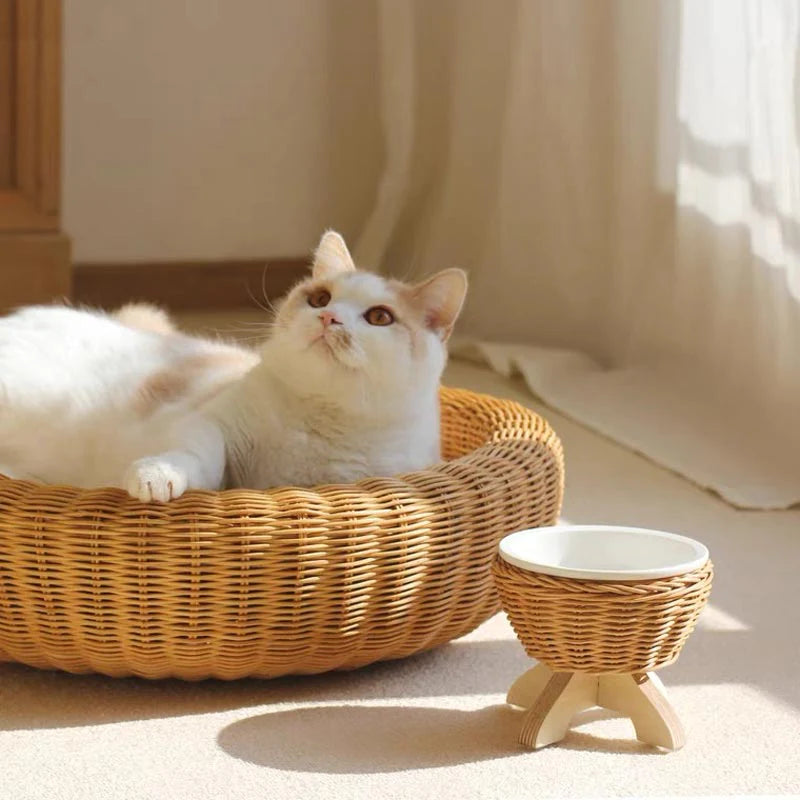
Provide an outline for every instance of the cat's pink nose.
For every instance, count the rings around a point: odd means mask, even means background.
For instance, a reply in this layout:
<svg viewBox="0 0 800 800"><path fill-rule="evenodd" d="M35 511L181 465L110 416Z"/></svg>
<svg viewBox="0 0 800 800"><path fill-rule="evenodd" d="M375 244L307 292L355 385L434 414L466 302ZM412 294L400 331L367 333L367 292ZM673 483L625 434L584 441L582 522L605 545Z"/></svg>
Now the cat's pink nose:
<svg viewBox="0 0 800 800"><path fill-rule="evenodd" d="M328 311L322 311L319 315L320 320L325 328L333 324L342 324L332 312Z"/></svg>

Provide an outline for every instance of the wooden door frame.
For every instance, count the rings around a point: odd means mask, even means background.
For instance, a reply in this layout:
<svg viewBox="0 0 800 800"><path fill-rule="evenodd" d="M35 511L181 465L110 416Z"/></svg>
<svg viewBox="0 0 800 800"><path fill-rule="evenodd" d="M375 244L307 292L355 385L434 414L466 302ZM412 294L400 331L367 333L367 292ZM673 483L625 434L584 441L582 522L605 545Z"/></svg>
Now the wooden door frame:
<svg viewBox="0 0 800 800"><path fill-rule="evenodd" d="M14 174L11 188L0 189L0 230L24 232L47 230L57 231L59 226L61 121L61 0L12 0L14 62L13 94L14 98L13 149Z"/></svg>
<svg viewBox="0 0 800 800"><path fill-rule="evenodd" d="M11 98L11 171L9 184L0 189L0 308L31 302L40 302L70 294L69 239L60 232L62 0L6 0L11 3L10 26L13 74L7 83Z"/></svg>

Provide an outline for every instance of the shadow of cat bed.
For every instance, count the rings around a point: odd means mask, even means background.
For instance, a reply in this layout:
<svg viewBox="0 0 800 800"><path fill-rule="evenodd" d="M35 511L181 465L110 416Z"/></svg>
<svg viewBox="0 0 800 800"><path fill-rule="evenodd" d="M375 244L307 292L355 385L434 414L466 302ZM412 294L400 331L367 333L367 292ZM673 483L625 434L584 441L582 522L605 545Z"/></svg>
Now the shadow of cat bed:
<svg viewBox="0 0 800 800"><path fill-rule="evenodd" d="M399 476L305 489L291 487L260 491L190 492L167 505L143 504L117 489L83 490L0 478L0 660L68 671L181 679L265 677L349 669L426 650L468 633L500 608L490 571L499 540L512 531L556 522L563 494L563 454L558 438L543 418L517 403L459 389L441 389L443 462L430 469Z"/></svg>

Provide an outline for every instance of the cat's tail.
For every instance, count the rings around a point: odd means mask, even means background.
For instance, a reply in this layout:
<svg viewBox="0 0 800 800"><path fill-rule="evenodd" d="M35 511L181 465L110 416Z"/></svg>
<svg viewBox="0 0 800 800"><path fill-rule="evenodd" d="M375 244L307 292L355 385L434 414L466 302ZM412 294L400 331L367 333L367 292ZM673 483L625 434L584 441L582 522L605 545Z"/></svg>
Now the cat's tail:
<svg viewBox="0 0 800 800"><path fill-rule="evenodd" d="M146 303L129 303L112 313L112 317L130 327L161 334L170 334L176 332L176 328L167 312L160 308Z"/></svg>

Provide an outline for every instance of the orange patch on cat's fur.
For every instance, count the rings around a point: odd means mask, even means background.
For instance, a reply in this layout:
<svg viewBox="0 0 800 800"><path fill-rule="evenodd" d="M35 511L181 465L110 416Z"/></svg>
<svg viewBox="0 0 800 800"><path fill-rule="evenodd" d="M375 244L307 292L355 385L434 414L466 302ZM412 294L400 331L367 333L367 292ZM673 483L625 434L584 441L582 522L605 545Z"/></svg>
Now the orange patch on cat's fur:
<svg viewBox="0 0 800 800"><path fill-rule="evenodd" d="M195 355L185 358L176 368L155 373L146 380L137 393L134 402L135 411L143 417L149 416L163 405L187 399L193 395L193 405L207 400L226 386L245 375L258 361L257 354L233 349Z"/></svg>
<svg viewBox="0 0 800 800"><path fill-rule="evenodd" d="M118 321L132 328L163 334L175 333L176 329L167 312L153 305L145 303L131 303L123 306L112 314Z"/></svg>

